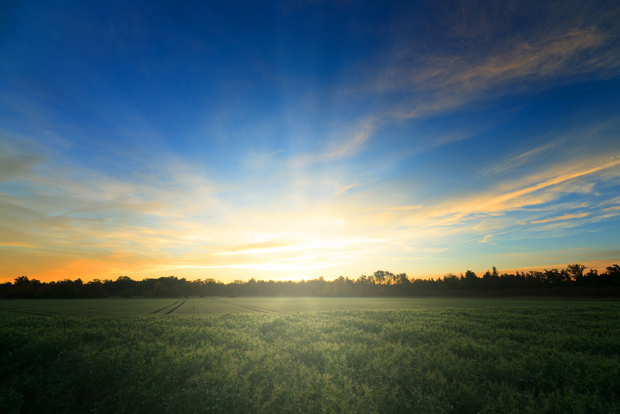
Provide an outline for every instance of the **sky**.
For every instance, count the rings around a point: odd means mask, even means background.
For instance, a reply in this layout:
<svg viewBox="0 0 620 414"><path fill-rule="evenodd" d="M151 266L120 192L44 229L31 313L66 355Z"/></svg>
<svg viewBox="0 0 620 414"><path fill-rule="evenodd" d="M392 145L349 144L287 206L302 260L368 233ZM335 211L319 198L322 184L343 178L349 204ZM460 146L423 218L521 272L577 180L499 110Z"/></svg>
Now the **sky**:
<svg viewBox="0 0 620 414"><path fill-rule="evenodd" d="M0 283L23 275L40 280L142 278L169 276L226 281L256 279L291 280L344 276L354 278L381 269L418 278L434 277L453 272L564 267L574 262L598 269L620 262L620 22L620 3L611 1L334 1L302 0L286 2L103 1L3 1L0 6Z"/></svg>

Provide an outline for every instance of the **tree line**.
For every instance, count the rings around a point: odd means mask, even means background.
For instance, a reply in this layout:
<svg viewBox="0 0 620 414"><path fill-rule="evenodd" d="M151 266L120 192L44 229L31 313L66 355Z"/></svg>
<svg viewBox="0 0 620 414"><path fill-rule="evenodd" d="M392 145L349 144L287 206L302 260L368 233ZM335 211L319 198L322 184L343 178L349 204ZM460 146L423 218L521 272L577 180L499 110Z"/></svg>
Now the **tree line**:
<svg viewBox="0 0 620 414"><path fill-rule="evenodd" d="M454 297L504 297L527 296L594 297L620 297L620 267L616 263L600 273L595 269L585 271L586 267L580 264L572 264L563 269L557 269L500 274L495 267L480 276L469 270L460 275L448 274L440 278L422 279L410 278L405 273L397 274L379 270L370 275L362 275L355 279L341 276L331 282L321 277L309 280L291 281L257 280L253 278L248 281L237 280L227 283L210 279L187 280L173 276L152 279L135 280L123 275L114 280L94 280L84 283L81 279L44 282L24 276L16 278L11 282L0 284L0 298L63 298L150 297L261 296L312 296L335 297L396 296L425 297L433 296Z"/></svg>

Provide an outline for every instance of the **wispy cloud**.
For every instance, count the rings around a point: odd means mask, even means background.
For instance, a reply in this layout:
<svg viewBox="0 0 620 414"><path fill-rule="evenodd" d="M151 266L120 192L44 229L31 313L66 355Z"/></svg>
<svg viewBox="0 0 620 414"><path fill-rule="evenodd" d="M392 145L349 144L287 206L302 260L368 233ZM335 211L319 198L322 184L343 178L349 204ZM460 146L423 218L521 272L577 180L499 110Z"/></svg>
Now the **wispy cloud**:
<svg viewBox="0 0 620 414"><path fill-rule="evenodd" d="M404 206L397 206L375 207L365 208L359 209L355 209L355 211L371 212L378 211L409 211L422 209L425 206L419 205L406 205Z"/></svg>
<svg viewBox="0 0 620 414"><path fill-rule="evenodd" d="M603 191L598 185L604 177L620 178L620 156L613 155L605 157L587 156L577 160L573 159L548 167L537 173L515 179L496 182L486 191L475 191L470 194L462 194L441 201L418 206L354 209L360 214L359 221L349 216L349 225L371 228L370 223L375 223L378 232L383 228L391 242L399 241L405 246L424 246L418 243L426 243L425 247L446 244L455 248L458 244L476 241L484 244L495 243L504 238L525 237L530 228L525 229L521 223L526 222L532 230L553 232L553 228L541 226L562 223L564 228L575 228L589 222L608 219L619 213L615 202L607 202L590 206L584 199L595 200L598 192ZM575 198L574 202L561 201L568 197ZM600 200L605 200L609 193L603 193Z"/></svg>
<svg viewBox="0 0 620 414"><path fill-rule="evenodd" d="M508 157L496 165L493 166L482 171L481 175L489 175L502 173L522 167L534 161L547 152L558 146L561 142L560 139L546 144L517 155Z"/></svg>
<svg viewBox="0 0 620 414"><path fill-rule="evenodd" d="M334 193L336 195L340 195L344 194L349 190L360 186L360 182L358 181L348 185L342 185L340 184L336 181L331 181L327 183L333 185L335 190Z"/></svg>
<svg viewBox="0 0 620 414"><path fill-rule="evenodd" d="M610 201L590 207L582 202L576 203L573 211L565 212L570 206L555 204L561 196L576 191L593 191L600 174L619 177L620 155L568 161L515 181L500 183L492 190L435 203L355 207L356 198L336 204L330 199L317 200L304 210L283 206L276 210L232 207L217 198L217 185L206 177L183 170L166 169L168 177L165 186L156 176L119 186L109 177L89 182L92 189L79 199L81 183L64 180L45 182L50 192L33 192L32 196L20 198L14 214L25 206L33 210L29 218L23 217L11 225L5 219L0 243L6 249L26 248L36 250L35 256L61 255L42 272L51 277L63 273L65 278L78 271L109 278L110 272L144 274L176 268L196 271L212 269L241 269L263 271L307 272L364 261L397 247L395 254L383 255L383 259L402 256L402 252L418 252L413 257L432 257L437 254L446 254L446 240L449 246L467 242L496 243L496 236L524 221L533 226L561 223L577 225L579 220L596 220L603 216L620 214L617 202ZM69 210L70 205L90 205L104 202L117 201L115 206L91 207ZM22 258L15 254L15 259L5 260L5 268L17 269ZM4 196L0 201L2 212L11 211L11 197ZM90 198L104 187L106 192L94 200ZM128 193L132 194L133 204L125 203ZM40 185L36 173L30 185ZM365 190L369 196L378 197L370 188ZM65 193L66 198L52 195Z"/></svg>
<svg viewBox="0 0 620 414"><path fill-rule="evenodd" d="M478 242L481 243L487 243L492 239L493 235L491 234L487 234Z"/></svg>
<svg viewBox="0 0 620 414"><path fill-rule="evenodd" d="M586 217L590 214L585 212L584 213L572 214L567 213L560 216L549 218L548 219L531 221L530 224L539 224L557 221L567 220Z"/></svg>
<svg viewBox="0 0 620 414"><path fill-rule="evenodd" d="M333 139L322 152L293 157L289 164L296 167L354 156L386 128L414 119L424 119L458 110L479 108L504 96L525 93L577 80L606 79L615 76L620 65L620 49L616 33L607 27L575 21L548 23L539 20L531 32L499 37L490 44L487 38L479 47L477 37L485 35L480 22L471 27L476 27L467 45L460 49L432 51L420 48L417 42L405 42L369 63L364 70L366 83L360 87L359 78L355 77L356 85L343 88L351 99L376 100L381 102L363 115L355 128ZM484 174L495 174L518 168L547 153L561 142L556 141L505 159L503 164L496 165L494 170L487 170ZM417 137L416 146L436 146L476 136L481 131L478 127L452 131L427 138ZM378 65L376 61L387 61L386 66ZM487 24L493 26L493 18L489 17ZM489 31L498 31L499 27L490 27ZM505 16L495 16L500 21Z"/></svg>
<svg viewBox="0 0 620 414"><path fill-rule="evenodd" d="M334 133L334 137L328 141L324 148L315 153L299 155L292 157L289 161L290 168L295 169L304 167L314 163L327 162L355 156L361 151L368 140L373 134L377 127L377 122L372 116L359 121L354 128Z"/></svg>
<svg viewBox="0 0 620 414"><path fill-rule="evenodd" d="M612 169L620 164L620 154L612 156L581 160L576 166L574 162L554 166L541 173L524 178L512 183L503 183L496 191L485 194L478 194L467 200L457 200L435 209L434 215L447 218L451 221L458 221L468 215L478 213L489 214L518 209L551 201L568 192L581 191L591 191L592 184L587 182L571 182L577 179L589 176L602 171Z"/></svg>
<svg viewBox="0 0 620 414"><path fill-rule="evenodd" d="M614 155L610 157L603 157L596 160L591 160L585 165L556 174L550 173L551 176L535 184L528 185L523 188L513 191L491 198L482 205L488 207L490 212L496 209L501 209L507 205L516 206L510 202L517 199L523 199L527 196L539 190L565 183L574 179L592 174L606 169L610 169L620 164L620 155ZM517 206L522 203L516 203Z"/></svg>
<svg viewBox="0 0 620 414"><path fill-rule="evenodd" d="M387 92L404 88L416 88L433 89L439 91L453 90L461 99L466 99L460 95L467 92L476 94L516 80L526 80L530 82L541 78L574 76L583 73L598 72L602 69L610 70L620 65L620 58L618 48L612 47L599 54L601 46L609 47L612 39L595 27L583 28L574 27L558 34L540 33L533 38L525 40L518 38L508 39L499 44L489 53L469 56L457 55L448 56L430 55L422 57L411 51L400 52L403 57L397 67L383 75L377 85L378 90ZM581 55L588 52L587 58Z"/></svg>
<svg viewBox="0 0 620 414"><path fill-rule="evenodd" d="M567 27L561 33L554 33L551 28L541 29L529 38L515 37L502 40L489 51L467 50L460 54L421 54L415 49L406 48L395 53L401 57L377 76L375 82L364 92L388 96L397 95L401 98L391 98L392 103L387 111L375 115L379 125L385 125L395 121L427 117L461 108L472 103L494 100L508 93L526 92L534 88L547 87L578 76L587 76L604 79L613 76L620 64L620 48L617 44L615 35L606 33L596 26L584 27ZM513 162L526 162L524 158Z"/></svg>
<svg viewBox="0 0 620 414"><path fill-rule="evenodd" d="M20 247L38 247L34 244L29 242L13 241L10 241L6 242L0 242L0 246Z"/></svg>

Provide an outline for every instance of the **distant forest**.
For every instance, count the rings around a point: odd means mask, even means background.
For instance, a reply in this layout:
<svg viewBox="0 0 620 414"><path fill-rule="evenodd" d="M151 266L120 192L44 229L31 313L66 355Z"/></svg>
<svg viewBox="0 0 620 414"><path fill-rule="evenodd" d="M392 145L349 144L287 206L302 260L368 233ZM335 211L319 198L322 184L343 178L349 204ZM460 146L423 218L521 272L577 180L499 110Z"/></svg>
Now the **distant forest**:
<svg viewBox="0 0 620 414"><path fill-rule="evenodd" d="M516 274L498 273L495 267L480 277L470 270L460 275L449 274L435 279L421 279L409 278L405 273L397 274L379 270L370 275L363 275L355 279L341 276L333 281L328 281L322 278L298 281L250 280L246 282L238 279L227 284L213 279L188 280L172 276L153 279L134 280L123 275L114 280L95 280L84 283L81 279L44 282L24 276L15 278L14 282L0 284L0 298L91 298L122 297L127 298L136 296L149 297L264 296L360 297L391 296L428 297L432 296L451 297L504 297L527 296L590 297L620 297L620 268L616 263L601 273L594 269L585 272L586 266L579 264L572 264L561 270L555 269L540 271L516 272Z"/></svg>
<svg viewBox="0 0 620 414"><path fill-rule="evenodd" d="M354 280L343 276L331 281L320 278L296 282L252 279L246 282L241 280L225 283L211 279L188 280L172 276L153 279L134 280L126 276L120 276L115 280L95 280L84 283L81 279L71 280L67 279L56 282L43 282L23 276L16 278L14 282L0 284L0 299L103 298L118 296L126 298L137 296L158 298L203 296L323 296L327 297L370 296L400 296L423 297L433 296L454 297L504 297L527 296L594 297L620 297L620 268L616 263L600 274L595 268L585 272L586 266L579 264L572 264L561 270L555 269L541 271L516 272L516 274L499 273L495 267L480 277L470 270L457 276L451 273L436 279L420 279L410 278L404 273L399 274L378 270L369 276L363 275Z"/></svg>

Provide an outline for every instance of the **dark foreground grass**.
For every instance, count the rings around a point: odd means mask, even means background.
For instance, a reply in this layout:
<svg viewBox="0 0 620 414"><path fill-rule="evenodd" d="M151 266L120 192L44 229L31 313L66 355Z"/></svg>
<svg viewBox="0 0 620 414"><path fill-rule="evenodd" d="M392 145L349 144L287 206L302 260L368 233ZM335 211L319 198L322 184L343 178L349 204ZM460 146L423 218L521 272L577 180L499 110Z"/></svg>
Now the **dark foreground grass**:
<svg viewBox="0 0 620 414"><path fill-rule="evenodd" d="M507 413L511 412L552 413L620 413L620 305L596 305L590 306L401 310L361 310L290 314L279 316L260 314L225 314L209 317L200 316L159 318L139 316L95 317L76 316L0 318L0 413L86 412L103 413L265 413L282 412L305 413L405 413Z"/></svg>

